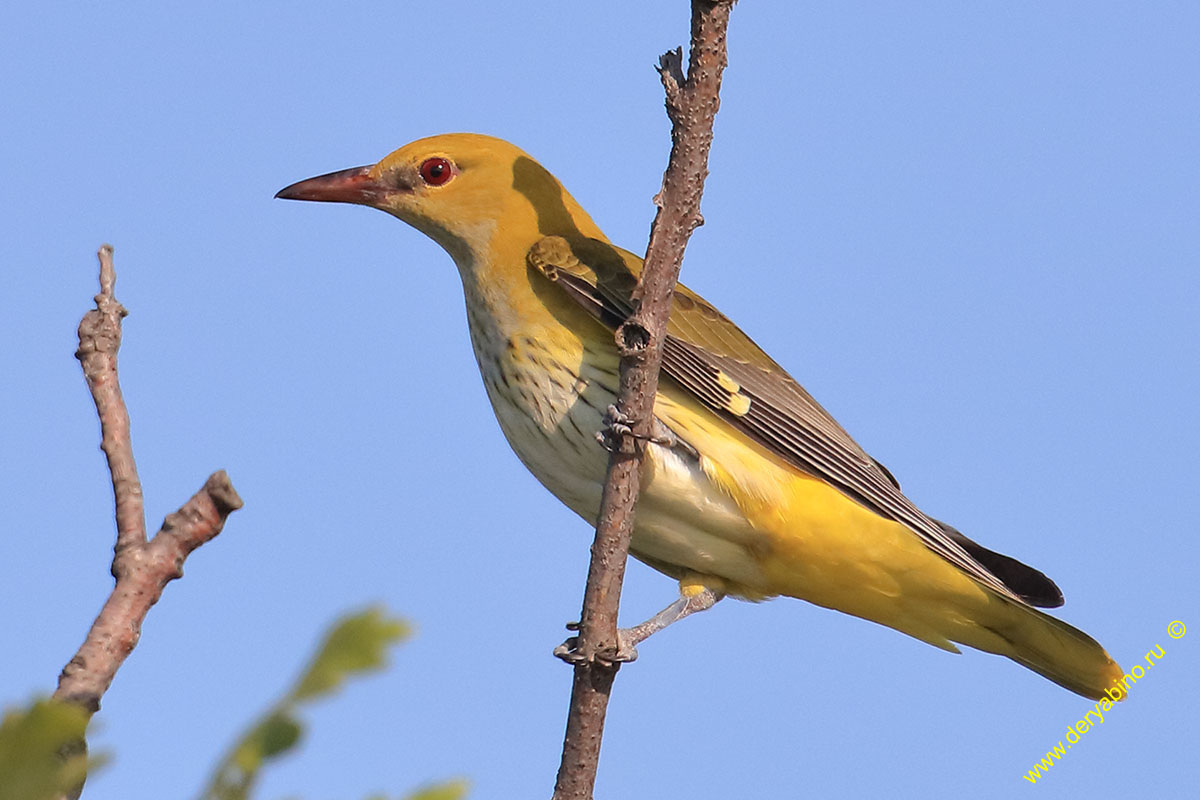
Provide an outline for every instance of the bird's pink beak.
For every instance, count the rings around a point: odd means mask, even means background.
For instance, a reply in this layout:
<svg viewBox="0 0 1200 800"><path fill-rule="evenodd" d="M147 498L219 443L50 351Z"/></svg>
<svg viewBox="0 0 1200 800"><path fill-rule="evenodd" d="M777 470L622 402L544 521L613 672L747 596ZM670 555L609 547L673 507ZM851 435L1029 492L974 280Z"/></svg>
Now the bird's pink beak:
<svg viewBox="0 0 1200 800"><path fill-rule="evenodd" d="M337 202L375 206L379 204L389 195L395 192L397 188L386 185L371 174L373 166L362 166L318 176L289 185L275 194L276 198L308 201Z"/></svg>

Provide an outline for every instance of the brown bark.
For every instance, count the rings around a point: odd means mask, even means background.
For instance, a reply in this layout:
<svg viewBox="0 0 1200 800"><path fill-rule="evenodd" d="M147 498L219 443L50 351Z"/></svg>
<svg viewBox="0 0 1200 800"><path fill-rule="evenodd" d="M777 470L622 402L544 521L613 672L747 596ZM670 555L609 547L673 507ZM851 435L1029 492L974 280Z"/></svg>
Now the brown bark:
<svg viewBox="0 0 1200 800"><path fill-rule="evenodd" d="M597 524L576 649L576 663L561 764L554 793L555 800L589 800L593 793L608 700L619 664L612 660L618 649L617 614L638 493L642 443L653 437L653 409L667 319L685 248L692 231L703 221L699 211L726 53L725 34L734 0L692 0L691 41L687 77L683 76L681 49L663 54L658 69L665 90L667 112L672 124L672 148L661 191L654 199L658 209L652 228L640 285L634 295L639 307L615 334L621 358L618 410L633 421L631 434L617 437L618 446L613 446Z"/></svg>
<svg viewBox="0 0 1200 800"><path fill-rule="evenodd" d="M117 354L121 340L121 319L128 313L114 297L115 275L112 246L105 245L99 250L101 292L95 297L96 308L86 313L79 327L79 358L101 422L101 447L107 458L114 491L117 538L111 570L117 583L79 649L62 671L54 698L77 704L94 714L120 666L137 643L143 621L169 581L180 576L186 555L221 532L228 514L243 505L224 471L214 473L195 496L168 517L155 537L147 542L142 490L132 452L129 416L122 397L117 374Z"/></svg>

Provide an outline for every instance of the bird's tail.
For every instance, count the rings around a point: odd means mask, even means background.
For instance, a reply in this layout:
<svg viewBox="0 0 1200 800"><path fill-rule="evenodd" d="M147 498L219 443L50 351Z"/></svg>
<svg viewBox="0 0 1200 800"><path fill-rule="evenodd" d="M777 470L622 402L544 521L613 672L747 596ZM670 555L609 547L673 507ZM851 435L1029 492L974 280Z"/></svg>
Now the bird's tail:
<svg viewBox="0 0 1200 800"><path fill-rule="evenodd" d="M1017 601L992 594L989 611L994 611L986 621L977 620L978 640L961 643L1007 657L1072 691L1095 701L1107 696L1117 700L1125 695L1124 691L1106 694L1106 690L1119 686L1124 676L1123 671L1098 642L1079 629Z"/></svg>

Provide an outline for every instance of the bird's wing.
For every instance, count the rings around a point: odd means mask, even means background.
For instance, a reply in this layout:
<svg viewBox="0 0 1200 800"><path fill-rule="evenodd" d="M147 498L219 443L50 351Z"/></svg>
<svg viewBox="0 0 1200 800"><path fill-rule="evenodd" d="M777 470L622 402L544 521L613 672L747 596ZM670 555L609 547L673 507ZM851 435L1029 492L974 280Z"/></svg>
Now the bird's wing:
<svg viewBox="0 0 1200 800"><path fill-rule="evenodd" d="M1035 593L1015 593L935 521L919 510L902 492L889 472L869 456L816 400L730 320L695 293L681 285L677 285L663 351L662 372L736 428L799 469L830 484L874 512L907 526L933 551L986 586L1011 599L1037 602ZM541 239L529 252L528 263L604 324L614 329L633 312L632 292L641 271L642 260L633 254L599 240L553 236Z"/></svg>

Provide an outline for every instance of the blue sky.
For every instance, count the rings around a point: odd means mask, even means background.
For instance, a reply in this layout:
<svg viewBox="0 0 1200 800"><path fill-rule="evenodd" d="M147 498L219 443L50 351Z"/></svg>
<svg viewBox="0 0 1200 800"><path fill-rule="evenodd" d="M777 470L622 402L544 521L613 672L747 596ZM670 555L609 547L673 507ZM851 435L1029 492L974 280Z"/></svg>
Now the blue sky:
<svg viewBox="0 0 1200 800"><path fill-rule="evenodd" d="M687 38L687 3L402 3L9 4L0 14L0 213L5 231L0 492L8 521L0 546L0 702L12 705L51 688L110 588L111 500L93 411L73 356L76 325L96 289L96 246L115 244L119 298L129 309L120 368L152 527L223 466L247 502L219 538L196 553L150 616L141 642L105 698L93 744L117 757L88 787L91 799L189 796L236 731L290 682L323 627L340 612L378 601L419 626L391 669L316 708L303 750L267 776L260 796L353 797L464 774L478 799L548 796L557 764L571 674L549 655L578 611L591 532L528 476L501 438L472 360L454 265L431 241L377 211L273 201L274 191L303 177L374 161L412 138L461 129L514 140L556 174L618 244L643 249L670 140L654 61ZM927 511L1054 577L1068 597L1060 616L1092 633L1127 667L1161 644L1167 657L1034 787L1021 778L1091 705L1003 659L972 652L955 657L874 625L788 599L759 605L729 602L652 640L617 680L597 787L601 797L902 796L1181 796L1194 788L1199 615L1195 524L1200 158L1200 10L1191 3L746 3L737 6L701 228L688 248L683 280L725 310L814 393ZM632 623L674 597L673 582L637 564L629 571L623 618ZM1196 626L1178 641L1165 634L1173 619Z"/></svg>

